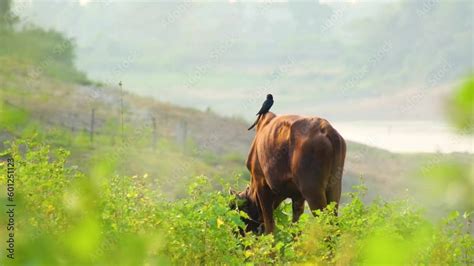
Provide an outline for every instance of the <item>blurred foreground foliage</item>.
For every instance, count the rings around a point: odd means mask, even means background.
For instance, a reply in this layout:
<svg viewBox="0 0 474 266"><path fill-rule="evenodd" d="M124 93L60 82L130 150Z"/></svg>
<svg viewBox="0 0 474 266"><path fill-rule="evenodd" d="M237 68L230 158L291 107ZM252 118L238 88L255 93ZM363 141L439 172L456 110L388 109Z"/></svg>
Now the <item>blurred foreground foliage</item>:
<svg viewBox="0 0 474 266"><path fill-rule="evenodd" d="M458 161L449 161L443 160L443 154L437 154L432 158L421 168L421 176L429 183L435 197L437 197L448 206L460 209L474 210L474 202L473 198L474 188L474 169L472 160L466 163ZM459 86L453 90L453 94L449 97L447 112L450 118L449 122L458 130L458 135L450 141L455 144L460 137L472 137L474 133L474 75L472 74L463 80Z"/></svg>
<svg viewBox="0 0 474 266"><path fill-rule="evenodd" d="M364 186L355 187L355 191L348 194L349 202L341 207L339 217L332 216L333 204L315 218L305 213L297 224L291 224L291 204L285 203L276 211L277 231L274 235L257 236L249 233L244 237L236 233L243 225L239 217L244 214L228 208L231 196L224 192L228 185L217 191L209 192L212 185L209 179L199 175L188 188L188 197L172 202L166 200L159 194L156 185L147 175L130 177L114 175L102 161L90 177L75 168L66 164L69 152L63 149L55 149L31 139L24 140L19 139L10 143L3 156L12 156L16 161L15 199L17 205L15 227L15 259L0 258L1 265L152 265L175 264L292 264L308 263L327 264L389 263L398 264L474 264L474 239L470 230L472 223L471 213L454 212L437 225L429 221L407 201L387 202L380 199L367 206L361 201L366 191ZM0 182L4 188L6 183L6 163L1 163ZM4 215L1 219L2 228L6 221Z"/></svg>
<svg viewBox="0 0 474 266"><path fill-rule="evenodd" d="M461 133L470 134L474 134L474 74L466 78L456 90L452 98L449 106L450 110L450 116L452 121L459 129Z"/></svg>

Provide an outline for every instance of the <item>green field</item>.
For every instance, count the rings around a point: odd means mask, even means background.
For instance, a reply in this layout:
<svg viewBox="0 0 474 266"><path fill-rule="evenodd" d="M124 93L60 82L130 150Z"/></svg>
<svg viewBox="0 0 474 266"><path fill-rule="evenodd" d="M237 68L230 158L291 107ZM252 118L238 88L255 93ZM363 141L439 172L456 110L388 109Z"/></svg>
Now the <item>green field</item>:
<svg viewBox="0 0 474 266"><path fill-rule="evenodd" d="M237 233L244 225L240 219L245 213L229 209L229 203L234 199L226 192L230 183L224 182L216 187L206 176L191 177L192 183L186 187L188 194L181 200L169 201L157 192L157 184L147 175L123 176L114 174L107 164L99 163L92 175L86 175L76 168L67 166L69 151L62 149L55 149L32 140L28 141L15 140L6 152L15 160L15 188L18 218L15 223L16 232L14 265L123 265L204 264L298 264L302 263L321 264L349 264L372 263L413 264L431 265L436 264L472 264L474 239L469 231L472 225L472 214L454 212L440 222L432 223L409 201L386 201L381 198L368 205L362 202L367 189L360 185L345 195L347 203L342 206L339 217L332 216L333 204L323 212L317 212L316 219L305 213L297 224L291 224L291 204L285 203L276 211L277 229L275 235L257 236L249 233L244 237ZM0 175L2 184L6 184L6 175ZM1 257L2 262L11 264L11 260ZM2 163L2 173L6 172L6 163Z"/></svg>

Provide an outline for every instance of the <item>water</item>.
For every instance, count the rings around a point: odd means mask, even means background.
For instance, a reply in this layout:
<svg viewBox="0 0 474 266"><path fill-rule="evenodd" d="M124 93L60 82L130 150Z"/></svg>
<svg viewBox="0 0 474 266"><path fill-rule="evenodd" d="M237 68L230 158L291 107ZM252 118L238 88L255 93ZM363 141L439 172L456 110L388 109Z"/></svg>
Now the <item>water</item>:
<svg viewBox="0 0 474 266"><path fill-rule="evenodd" d="M421 152L439 152L443 153L460 152L465 152L474 153L474 136L458 135L453 127L445 123L434 121L354 121L348 122L346 121L342 122L332 122L333 126L337 129L346 140L350 140L385 149L394 152L408 153Z"/></svg>

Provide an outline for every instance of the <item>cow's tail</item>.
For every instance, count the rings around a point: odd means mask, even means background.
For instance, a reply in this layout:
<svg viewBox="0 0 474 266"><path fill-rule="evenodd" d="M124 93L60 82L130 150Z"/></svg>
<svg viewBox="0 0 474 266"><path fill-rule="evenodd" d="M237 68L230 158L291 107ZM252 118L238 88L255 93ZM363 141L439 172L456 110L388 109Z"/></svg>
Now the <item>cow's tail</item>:
<svg viewBox="0 0 474 266"><path fill-rule="evenodd" d="M335 131L328 135L328 136L333 146L333 162L331 171L331 175L328 183L327 190L327 199L328 203L333 201L339 204L341 194L342 186L342 178L344 166L345 157L346 153L346 145L345 141L335 129L332 129Z"/></svg>
<svg viewBox="0 0 474 266"><path fill-rule="evenodd" d="M253 129L257 124L262 115L263 114L259 114L256 120L255 121L248 129L249 130Z"/></svg>

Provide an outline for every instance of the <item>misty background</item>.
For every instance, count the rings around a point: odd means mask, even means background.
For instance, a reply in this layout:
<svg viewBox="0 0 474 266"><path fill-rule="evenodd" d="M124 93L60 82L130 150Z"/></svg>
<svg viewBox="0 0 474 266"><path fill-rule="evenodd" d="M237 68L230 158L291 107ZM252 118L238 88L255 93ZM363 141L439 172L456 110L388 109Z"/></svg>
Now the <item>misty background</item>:
<svg viewBox="0 0 474 266"><path fill-rule="evenodd" d="M14 1L14 10L21 18L20 28L34 24L61 32L74 40L77 47L76 66L91 78L109 86L117 86L118 81L122 81L126 90L172 104L244 119L251 123L266 94L273 93L276 103L271 110L278 114L292 113L321 116L334 122L337 127L344 128L345 136L352 140L398 152L473 151L473 138L467 137L452 142L454 131L443 123L446 98L460 80L473 70L473 18L474 4L470 1L357 1L267 2L251 3L235 1L224 1L208 3L182 2L170 3L118 1L77 1Z"/></svg>

